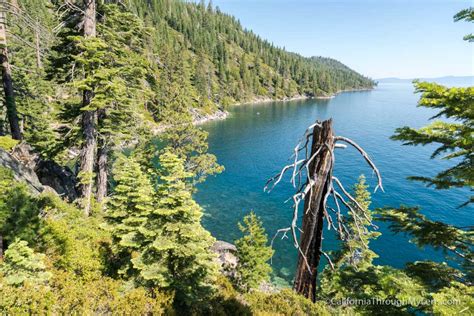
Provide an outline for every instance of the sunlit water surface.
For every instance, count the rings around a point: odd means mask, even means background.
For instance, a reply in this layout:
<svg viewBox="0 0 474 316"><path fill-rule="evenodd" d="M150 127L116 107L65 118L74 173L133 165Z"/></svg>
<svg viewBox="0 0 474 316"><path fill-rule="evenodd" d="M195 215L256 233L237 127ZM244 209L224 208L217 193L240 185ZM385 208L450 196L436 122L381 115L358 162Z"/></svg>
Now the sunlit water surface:
<svg viewBox="0 0 474 316"><path fill-rule="evenodd" d="M442 160L430 160L430 155L436 146L408 147L389 139L397 127L406 126L419 127L426 124L433 111L416 107L419 96L414 94L412 83L383 83L372 91L343 93L330 100L312 100L241 105L230 109L231 115L227 120L206 123L203 128L209 132L209 149L226 168L222 174L210 178L198 188L195 198L205 210L204 225L218 239L232 242L240 236L237 224L251 209L260 216L271 239L277 230L289 226L292 214L291 203L284 203L295 191L287 181L283 182L269 194L263 192L264 182L289 161L292 150L306 128L316 120L333 118L336 134L349 137L365 148L382 173L385 193L379 191L373 195L372 210L378 207L406 205L422 207L422 212L430 218L461 226L473 225L472 207L455 208L467 199L469 192L461 189L435 190L405 179L411 175L431 176L453 164ZM375 263L403 267L406 262L429 259L443 261L443 255L429 248L421 249L410 243L408 237L391 233L385 223L377 223L382 236L372 243L372 249L380 256ZM376 180L371 170L355 149L337 149L335 175L348 186L352 185L360 174L365 174L373 190ZM277 239L274 245L276 251L273 259L274 279L290 282L295 269L297 254L290 239L283 240ZM337 250L338 242L332 231L325 229L324 250ZM463 86L473 83L464 81Z"/></svg>

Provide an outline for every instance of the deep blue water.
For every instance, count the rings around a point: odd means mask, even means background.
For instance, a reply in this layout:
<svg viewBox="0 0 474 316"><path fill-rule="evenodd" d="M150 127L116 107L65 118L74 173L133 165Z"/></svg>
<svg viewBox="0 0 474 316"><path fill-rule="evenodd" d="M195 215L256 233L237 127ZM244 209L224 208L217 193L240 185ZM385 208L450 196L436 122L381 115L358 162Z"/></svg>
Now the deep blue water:
<svg viewBox="0 0 474 316"><path fill-rule="evenodd" d="M287 181L280 183L270 194L262 192L265 181L288 163L295 145L307 127L316 120L333 118L336 134L351 138L365 148L381 172L386 193L379 191L372 197L372 208L401 205L422 206L422 212L432 219L464 226L473 224L472 207L456 208L468 198L469 193L466 189L438 190L425 187L422 183L406 180L406 176L415 175L431 176L452 165L452 162L429 158L435 146L418 147L404 146L400 143L389 139L396 128L406 125L416 127L424 126L434 111L416 107L419 96L414 94L412 83L383 83L372 91L343 93L330 100L311 100L242 105L231 108L231 116L226 120L207 123L202 127L209 132L209 149L227 169L222 174L210 178L199 186L195 198L205 210L204 226L218 239L231 242L240 236L237 225L244 215L253 210L260 216L268 233L272 237L277 229L289 226L292 214L291 203L283 204L292 194L293 188ZM383 235L371 243L371 248L380 256L375 263L403 267L406 262L428 259L444 261L442 254L431 249L419 249L404 236L391 234L384 223L377 223ZM365 174L372 189L376 181L371 170L355 149L337 149L335 174L348 187L355 182L360 174ZM278 239L274 245L276 252L273 259L274 276L291 282L296 263L297 253L289 239L283 240ZM332 231L325 230L324 250L332 250L339 246Z"/></svg>

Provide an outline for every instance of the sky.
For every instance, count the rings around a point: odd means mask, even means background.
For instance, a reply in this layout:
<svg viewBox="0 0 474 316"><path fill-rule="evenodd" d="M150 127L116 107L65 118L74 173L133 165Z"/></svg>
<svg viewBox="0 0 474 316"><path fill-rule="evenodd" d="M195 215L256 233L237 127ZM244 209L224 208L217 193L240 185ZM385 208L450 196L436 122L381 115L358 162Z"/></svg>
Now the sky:
<svg viewBox="0 0 474 316"><path fill-rule="evenodd" d="M409 78L422 78L448 76L463 76L474 75L474 44L462 40L463 36L474 31L474 23L453 21L453 16L459 11L470 6L474 6L474 1L464 0L212 0L222 11L233 15L239 19L244 27L250 29L276 45L305 56L322 56L335 58L361 73L375 79L388 77Z"/></svg>

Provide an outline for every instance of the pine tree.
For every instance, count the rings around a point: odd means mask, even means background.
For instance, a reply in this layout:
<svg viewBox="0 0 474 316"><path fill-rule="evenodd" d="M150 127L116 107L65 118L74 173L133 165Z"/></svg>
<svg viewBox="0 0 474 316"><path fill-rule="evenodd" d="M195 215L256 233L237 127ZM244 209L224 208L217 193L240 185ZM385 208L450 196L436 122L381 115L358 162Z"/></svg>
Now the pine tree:
<svg viewBox="0 0 474 316"><path fill-rule="evenodd" d="M6 284L18 286L22 285L26 282L32 284L44 284L50 279L51 273L46 271L46 267L44 260L45 255L36 253L29 247L27 242L22 240L15 240L5 252L4 262L0 264L0 275L2 275Z"/></svg>
<svg viewBox="0 0 474 316"><path fill-rule="evenodd" d="M433 109L439 112L430 119L438 119L427 126L417 129L406 126L396 130L392 139L403 141L405 145L421 145L436 144L440 146L432 153L431 158L435 158L445 154L444 159L457 161L455 165L439 173L435 177L415 176L409 178L427 183L428 186L433 186L437 189L448 189L454 187L463 187L472 188L474 184L474 171L472 167L474 163L474 141L472 136L474 132L474 117L473 113L474 103L474 87L460 88L454 87L450 88L434 83L415 81L416 92L422 94L417 106ZM455 21L465 20L469 22L474 22L474 9L470 8L461 11L454 16ZM473 38L472 34L466 36L465 40L471 42ZM461 206L474 202L473 196ZM450 121L438 120L443 116Z"/></svg>
<svg viewBox="0 0 474 316"><path fill-rule="evenodd" d="M114 4L101 4L97 9L91 0L86 8L93 8L81 19L74 19L74 14L65 15L66 26L59 35L60 41L55 48L57 55L53 56L52 64L59 68L56 75L58 82L65 82L69 90L69 97L61 102L62 111L61 117L67 124L64 134L69 136L64 138L63 149L78 146L82 147L79 165L79 176L85 214L89 212L90 200L95 183L97 190L97 200L102 201L107 194L108 172L108 157L111 149L133 139L139 139L144 130L143 126L145 118L145 104L152 94L146 82L148 70L145 48L146 29L138 17ZM82 33L77 32L77 25L92 18L91 14L103 16L94 26L94 30L84 27ZM78 119L83 122L80 128L76 127ZM85 36L86 30L94 34ZM96 168L98 173L96 178L94 172Z"/></svg>
<svg viewBox="0 0 474 316"><path fill-rule="evenodd" d="M263 227L261 220L256 216L254 212L252 212L243 218L243 223L238 224L240 231L245 235L235 242L237 248L238 264L237 270L238 276L238 283L240 287L246 291L257 288L262 282L270 280L270 276L272 269L268 262L272 257L274 252L270 246L268 246L268 238Z"/></svg>
<svg viewBox="0 0 474 316"><path fill-rule="evenodd" d="M472 136L474 132L474 118L472 111L474 104L474 87L460 88L447 88L435 83L421 82L415 82L416 91L422 94L418 106L440 110L433 118L445 117L452 120L448 122L437 120L427 126L417 129L406 127L398 128L392 139L404 141L404 145L419 145L438 144L439 146L433 153L431 158L435 158L447 153L441 158L456 161L455 165L439 173L435 177L415 176L410 178L414 180L422 181L438 189L448 189L454 187L470 187L474 186L473 153L474 144ZM470 202L474 202L474 197L470 196Z"/></svg>
<svg viewBox="0 0 474 316"><path fill-rule="evenodd" d="M154 207L153 203L154 193L153 187L149 179L143 172L139 164L132 158L128 158L124 156L120 156L114 164L113 171L113 178L115 182L114 193L109 202L106 214L107 226L111 233L113 241L113 251L119 262L119 274L127 278L136 276L138 272L134 270L130 262L133 256L141 250L146 241L146 237L142 233L140 227L147 221L147 215L151 213Z"/></svg>
<svg viewBox="0 0 474 316"><path fill-rule="evenodd" d="M138 285L143 285L151 288L156 287L175 292L175 303L182 308L188 308L202 300L212 292L217 270L213 255L209 250L215 240L201 225L202 210L192 197L186 186L186 179L192 175L184 170L183 160L167 150L160 157L159 183L156 193L152 189L150 182L140 169L139 165L131 159L119 159L114 169L114 179L117 183L114 195L109 203L108 220L114 239L115 252L121 263L120 273Z"/></svg>
<svg viewBox="0 0 474 316"><path fill-rule="evenodd" d="M372 213L369 208L371 203L371 196L366 183L365 176L361 175L354 187L354 197L358 204L358 207L355 203L350 202L353 210L357 214L348 213L349 218L347 228L349 231L350 239L345 241L341 250L337 256L336 262L338 266L349 265L358 269L362 269L371 265L373 259L378 257L369 247L370 240L376 239L381 233L371 230L370 231L372 220Z"/></svg>
<svg viewBox="0 0 474 316"><path fill-rule="evenodd" d="M207 176L217 174L223 171L223 167L218 164L215 156L207 152L208 148L207 139L208 134L200 128L194 125L191 110L190 112L191 97L186 91L186 87L190 85L189 72L188 66L183 59L179 66L173 69L166 69L161 74L161 83L166 85L167 89L158 94L162 102L159 115L162 119L162 124L168 127L161 136L166 145L171 148L178 157L185 160L185 169L193 175L185 180L193 185L204 181ZM171 62L174 58L170 56Z"/></svg>
<svg viewBox="0 0 474 316"><path fill-rule="evenodd" d="M432 177L419 176L411 177L411 179L422 181L438 189L449 189L455 187L462 187L471 188L474 184L474 172L472 167L474 156L474 145L472 136L474 132L474 118L472 109L474 108L474 87L460 88L454 87L448 88L435 83L421 82L415 82L416 92L422 93L418 106L439 110L433 118L447 117L449 121L437 120L427 126L417 129L409 127L398 128L392 139L404 141L404 145L421 145L436 144L440 146L432 153L432 159L446 153L442 159L454 160L454 165ZM452 258L459 260L464 267L465 276L461 281L465 283L471 282L474 276L472 265L474 261L472 226L458 227L438 221L434 221L419 213L421 208L401 206L397 209L393 208L385 208L380 211L382 220L390 222L390 227L394 232L409 234L419 247L431 246L453 255ZM466 9L456 15L455 20L466 20L472 23L472 9ZM470 196L469 200L459 207L465 207L474 202L474 197Z"/></svg>
<svg viewBox="0 0 474 316"><path fill-rule="evenodd" d="M455 22L464 20L468 22L474 22L474 8L472 7L471 7L461 11L454 16L454 20ZM464 38L465 41L474 42L474 34L470 33L471 34L467 34Z"/></svg>
<svg viewBox="0 0 474 316"><path fill-rule="evenodd" d="M146 246L141 249L139 255L132 260L134 267L140 271L140 277L146 284L150 284L175 291L175 301L177 305L190 306L209 295L212 290L212 285L215 280L217 267L214 261L214 255L209 251L215 239L201 226L202 209L192 199L191 193L186 189L185 179L191 175L184 170L183 161L167 150L160 157L160 181L156 197L157 201L155 207L148 216L147 220L142 227L143 233L147 238Z"/></svg>
<svg viewBox="0 0 474 316"><path fill-rule="evenodd" d="M334 268L328 266L324 269L319 287L318 294L320 299L344 299L348 297L360 299L385 299L389 298L408 301L407 297L414 301L423 299L426 292L421 283L407 274L407 272L387 266L378 266L373 264L373 259L379 256L369 248L369 242L381 234L370 229L372 221L372 213L369 208L371 203L371 197L362 174L353 188L356 204L351 201L351 206L356 214L348 213L349 218L346 225L349 232L350 239L343 241L342 248L335 253ZM409 303L398 306L384 306L356 305L358 312L372 313L376 311L390 314L403 312L414 307Z"/></svg>

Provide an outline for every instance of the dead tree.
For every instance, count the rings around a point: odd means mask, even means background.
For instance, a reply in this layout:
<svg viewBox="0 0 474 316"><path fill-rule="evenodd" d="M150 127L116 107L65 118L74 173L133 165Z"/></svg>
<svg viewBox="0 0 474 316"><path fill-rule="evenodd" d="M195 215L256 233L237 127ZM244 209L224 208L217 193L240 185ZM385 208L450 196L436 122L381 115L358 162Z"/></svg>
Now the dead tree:
<svg viewBox="0 0 474 316"><path fill-rule="evenodd" d="M285 174L292 169L291 182L296 189L296 193L292 196L293 202L293 217L290 227L278 230L274 238L281 232L284 238L291 233L294 244L298 251L298 261L294 284L295 291L314 301L316 300L317 278L318 267L320 263L321 255L325 256L332 268L333 266L330 257L322 250L323 232L324 222L326 221L329 229L333 229L338 233L340 240L347 240L353 237L347 228L341 210L340 203L353 214L356 227L362 226L360 217L353 207L362 210L361 214L365 214L362 208L351 194L345 189L343 185L333 174L335 163L334 148L346 148L345 144L337 143L343 142L356 148L366 160L377 176L378 182L375 191L379 188L383 189L380 173L365 151L353 141L347 138L333 135L332 120L322 122L318 121L307 129L303 137L294 149L293 162L285 167L276 175L268 180L264 190L271 191L282 179ZM299 206L304 200L302 226L298 228ZM329 197L334 200L335 209L328 206ZM334 213L335 221L329 213L329 212ZM305 156L300 159L302 150ZM360 229L357 234L363 234Z"/></svg>

